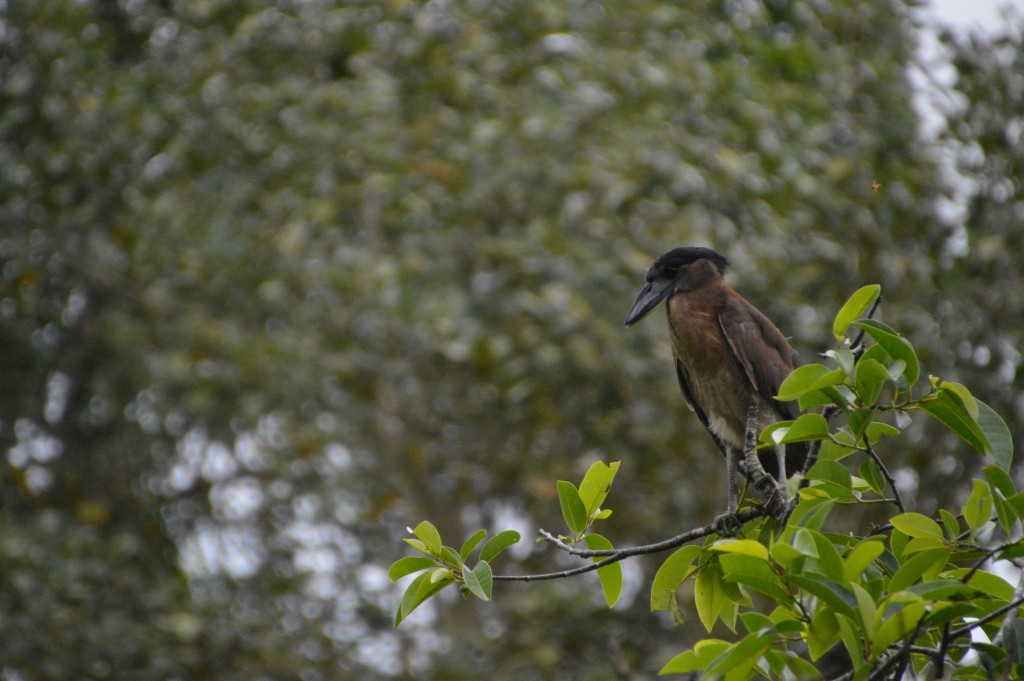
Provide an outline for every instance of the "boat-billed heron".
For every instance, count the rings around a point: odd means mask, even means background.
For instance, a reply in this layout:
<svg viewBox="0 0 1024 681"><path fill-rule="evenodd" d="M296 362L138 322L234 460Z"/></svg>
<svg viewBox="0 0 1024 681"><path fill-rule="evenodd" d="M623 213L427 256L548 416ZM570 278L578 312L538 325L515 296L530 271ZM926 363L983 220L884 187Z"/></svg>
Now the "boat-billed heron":
<svg viewBox="0 0 1024 681"><path fill-rule="evenodd" d="M710 249L701 247L684 247L671 250L657 258L646 273L646 282L626 316L625 323L628 328L646 315L663 300L667 301L667 316L677 378L686 403L709 431L727 460L728 515L736 511L735 471L737 456L742 456L751 404L757 404L757 432L772 423L798 417L798 408L794 402L780 402L774 398L783 380L797 366L794 351L784 336L768 318L726 284L723 275L729 263L725 257ZM806 445L802 443L761 451L759 459L766 472L782 482L802 467L807 453Z"/></svg>

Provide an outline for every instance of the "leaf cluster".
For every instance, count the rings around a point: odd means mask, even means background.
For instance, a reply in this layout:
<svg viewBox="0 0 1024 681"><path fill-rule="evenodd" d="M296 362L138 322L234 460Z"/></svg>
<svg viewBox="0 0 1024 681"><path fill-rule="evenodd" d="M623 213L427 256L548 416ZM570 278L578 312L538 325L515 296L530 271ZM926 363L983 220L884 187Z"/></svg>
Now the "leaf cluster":
<svg viewBox="0 0 1024 681"><path fill-rule="evenodd" d="M796 369L782 384L777 399L799 401L802 409L825 408L769 427L760 435L761 446L804 441L813 442L811 458L784 528L755 512L734 537L720 537L710 528L696 533L704 542L680 546L662 563L651 585L651 610L668 611L678 623L684 621L686 609L679 602L680 589L691 581L695 613L708 633L720 622L736 639L706 638L666 662L661 674L694 673L737 681L755 676L817 678L825 655L845 658L848 680L899 679L906 672L942 677L948 669L955 678L986 678L992 668L1018 679L1024 672L1016 616L1024 600L1024 579L1015 587L991 567L994 562L1015 561L1024 554L1024 496L1007 473L1014 450L1004 421L961 384L930 377L922 389L920 363L911 343L894 329L870 318L880 298L880 286L867 286L856 292L837 313L832 328L837 347L824 354L835 365L813 364ZM898 437L915 412L925 412L992 462L975 481L967 501L954 511L940 509L934 518L906 509L883 460L873 448L881 439ZM616 551L607 539L588 530L611 514L603 506L619 464L596 462L578 487L564 480L556 485L569 536L542 535L562 549L594 561L609 606L614 604L621 586L621 558L678 546L674 542ZM475 595L480 574L486 573L488 600L491 574L483 561L466 576L465 559L444 548L427 522L414 531L419 540L405 540L431 558L404 558L391 567L396 576L429 567L407 590L397 619L444 586L458 581ZM881 503L894 509L886 524L843 535L828 528L837 508ZM587 551L572 547L585 540Z"/></svg>

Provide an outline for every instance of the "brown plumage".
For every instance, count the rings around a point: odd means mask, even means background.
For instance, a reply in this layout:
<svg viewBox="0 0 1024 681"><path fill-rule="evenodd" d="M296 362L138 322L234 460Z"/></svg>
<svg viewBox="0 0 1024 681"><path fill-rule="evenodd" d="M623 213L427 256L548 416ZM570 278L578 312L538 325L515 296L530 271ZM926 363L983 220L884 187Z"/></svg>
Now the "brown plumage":
<svg viewBox="0 0 1024 681"><path fill-rule="evenodd" d="M685 400L712 435L716 443L729 462L730 512L734 510L732 484L734 460L741 454L744 443L747 410L752 401L758 403L759 429L781 420L794 419L799 414L796 403L774 400L783 379L797 366L793 349L772 322L724 282L723 275L728 263L725 257L708 248L687 247L674 249L660 256L647 271L646 282L624 321L628 327L650 312L661 300L667 300L667 314L677 378ZM806 456L806 445L787 446L785 453L785 478L800 469ZM769 450L762 451L760 459L766 471L778 480L782 457L781 447L776 456Z"/></svg>

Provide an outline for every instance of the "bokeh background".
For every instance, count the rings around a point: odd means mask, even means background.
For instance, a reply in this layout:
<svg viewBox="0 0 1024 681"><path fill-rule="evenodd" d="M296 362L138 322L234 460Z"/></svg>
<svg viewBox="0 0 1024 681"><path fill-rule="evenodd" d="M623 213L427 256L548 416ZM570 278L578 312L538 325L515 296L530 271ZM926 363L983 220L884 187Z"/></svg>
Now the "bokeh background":
<svg viewBox="0 0 1024 681"><path fill-rule="evenodd" d="M641 679L693 641L697 630L649 612L646 593L658 559L628 561L625 597L609 612L594 579L497 586L490 606L452 594L427 604L396 631L392 624L400 589L386 581L387 565L404 554L405 528L429 517L453 545L478 528L520 530L526 540L497 563L504 574L550 571L573 563L531 540L536 528L560 529L555 479L578 479L594 459L623 461L603 533L618 545L655 541L708 521L724 508L722 462L677 393L663 321L656 315L626 332L621 322L652 257L676 245L708 245L731 257L730 282L778 323L808 362L830 345L830 317L849 293L870 282L884 286L883 318L913 340L926 371L964 382L1005 417L1022 448L1021 343L1024 332L1024 23L1017 12L990 35L943 34L931 62L921 54L918 10L895 0L483 1L40 0L0 4L0 674L5 681L84 679ZM917 511L962 501L982 459L922 419L881 451Z"/></svg>

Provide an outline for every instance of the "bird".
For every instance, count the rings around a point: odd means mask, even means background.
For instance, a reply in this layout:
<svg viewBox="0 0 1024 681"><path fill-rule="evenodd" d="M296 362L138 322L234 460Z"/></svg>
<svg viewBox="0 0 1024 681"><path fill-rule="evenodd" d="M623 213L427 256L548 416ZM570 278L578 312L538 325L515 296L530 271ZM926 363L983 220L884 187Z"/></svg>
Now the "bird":
<svg viewBox="0 0 1024 681"><path fill-rule="evenodd" d="M780 401L775 398L783 381L798 365L795 352L786 338L765 315L724 282L724 274L730 263L726 257L707 247L681 247L670 250L657 258L647 271L644 284L624 319L629 328L647 315L662 301L666 301L668 324L677 380L686 403L709 432L727 461L728 509L726 516L733 516L736 509L735 471L737 461L742 459L749 409L757 405L757 432L778 421L795 419L799 414L797 403ZM767 473L781 482L802 468L807 454L806 443L797 443L760 451L759 460Z"/></svg>

